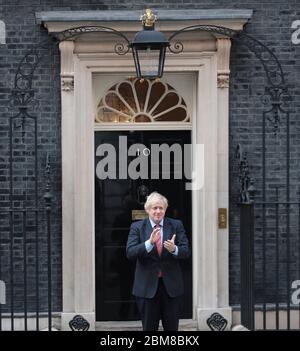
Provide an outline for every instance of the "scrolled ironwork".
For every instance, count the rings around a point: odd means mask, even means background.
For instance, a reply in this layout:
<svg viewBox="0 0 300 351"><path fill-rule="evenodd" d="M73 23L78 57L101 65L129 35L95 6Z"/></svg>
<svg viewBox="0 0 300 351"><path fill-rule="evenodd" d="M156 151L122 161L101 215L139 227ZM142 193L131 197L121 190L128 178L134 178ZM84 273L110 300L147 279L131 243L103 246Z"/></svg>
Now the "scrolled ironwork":
<svg viewBox="0 0 300 351"><path fill-rule="evenodd" d="M35 91L33 88L33 83L34 73L36 69L48 51L51 39L47 38L32 48L27 52L19 63L15 74L14 83L14 87L12 90L10 102L11 106L19 108L20 110L26 108L30 105L34 105L36 103L34 99Z"/></svg>
<svg viewBox="0 0 300 351"><path fill-rule="evenodd" d="M247 47L261 62L264 68L268 81L268 88L265 93L274 95L272 88L286 91L284 76L281 65L273 52L267 47L259 41L246 33L220 26L210 25L195 25L180 29L172 34L168 39L170 43L169 50L176 55L184 50L182 42L173 40L180 34L193 31L204 31L216 34L223 35L232 39ZM32 82L35 70L45 55L44 50L47 50L49 46L49 38L36 45L24 56L19 64L15 75L14 88L12 92L12 96L13 104L18 107L22 106L24 107L34 102L34 91L32 87ZM73 39L78 36L89 33L106 33L119 36L125 43L117 43L114 48L115 53L119 55L124 55L128 53L130 49L130 41L124 34L112 28L104 26L81 26L68 29L56 34L55 38L56 44L63 41ZM277 98L281 98L281 94L279 94Z"/></svg>
<svg viewBox="0 0 300 351"><path fill-rule="evenodd" d="M83 316L79 315L75 315L72 320L69 321L69 325L71 330L74 331L88 331L90 327L90 324Z"/></svg>
<svg viewBox="0 0 300 351"><path fill-rule="evenodd" d="M33 74L36 68L41 60L44 56L43 49L48 51L49 39L48 37L47 39L36 45L31 49L27 52L20 62L17 69L14 82L14 88L17 89L23 90L32 88L32 82Z"/></svg>
<svg viewBox="0 0 300 351"><path fill-rule="evenodd" d="M194 31L202 31L220 34L229 37L233 37L238 34L241 32L239 32L225 27L213 25L194 25L192 26L188 26L180 29L171 34L168 39L170 43L176 36L177 36L183 33Z"/></svg>
<svg viewBox="0 0 300 351"><path fill-rule="evenodd" d="M169 49L172 53L177 54L183 52L183 44L179 41L174 41L175 38L183 33L197 31L202 31L220 35L230 38L239 44L248 48L262 64L267 80L267 85L262 99L263 105L271 105L271 109L265 113L272 114L272 116L268 116L268 119L273 125L275 136L279 130L280 122L280 114L288 114L288 111L284 111L283 106L283 97L290 94L288 92L288 87L286 84L282 67L274 52L261 42L252 36L243 32L220 26L212 25L193 25L180 29L172 34L168 39L170 43Z"/></svg>
<svg viewBox="0 0 300 351"><path fill-rule="evenodd" d="M179 54L179 53L183 52L184 48L184 46L181 41L176 41L175 43L171 42L169 48L168 46L169 51L175 54Z"/></svg>
<svg viewBox="0 0 300 351"><path fill-rule="evenodd" d="M46 187L44 197L45 202L46 206L46 209L49 210L51 209L51 204L53 196L51 190L51 172L50 157L48 153L47 152L46 159L46 165L45 169L46 177Z"/></svg>
<svg viewBox="0 0 300 351"><path fill-rule="evenodd" d="M114 47L114 49L115 53L119 55L123 55L127 54L130 49L127 45L126 47L123 43L117 43Z"/></svg>
<svg viewBox="0 0 300 351"><path fill-rule="evenodd" d="M255 189L254 190L253 180L250 176L249 166L247 157L246 153L242 153L242 149L240 144L238 144L236 150L236 157L238 161L239 179L240 186L239 193L239 203L244 204L249 204L253 202L253 198Z"/></svg>
<svg viewBox="0 0 300 351"><path fill-rule="evenodd" d="M168 39L170 43L170 47L169 50L173 53L178 53L173 48L178 42L176 41L173 45L172 41L177 36L187 32L198 31L202 31L211 33L216 34L223 35L232 39L247 47L251 51L255 54L255 55L261 62L264 68L268 81L271 86L281 86L285 85L285 81L283 71L281 65L278 60L276 56L269 48L253 37L243 32L220 26L212 25L193 25L178 30L171 35Z"/></svg>
<svg viewBox="0 0 300 351"><path fill-rule="evenodd" d="M34 96L36 91L33 88L33 80L35 71L49 50L49 45L58 45L60 42L73 39L80 35L91 33L106 33L118 36L126 43L116 43L114 50L117 55L124 55L128 53L130 49L129 45L130 43L128 38L122 33L112 28L103 26L82 26L68 29L56 34L55 37L48 38L33 46L23 57L18 65L15 75L14 82L14 88L12 89L11 100L11 105L15 107L23 109L35 104Z"/></svg>
<svg viewBox="0 0 300 351"><path fill-rule="evenodd" d="M269 110L264 112L266 115L269 122L273 124L274 134L276 136L281 122L280 115L288 115L288 111L283 108L283 105L285 97L289 97L288 88L287 86L279 87L268 86L265 89L264 95L262 97L262 103L266 106L272 106Z"/></svg>
<svg viewBox="0 0 300 351"><path fill-rule="evenodd" d="M109 27L96 25L98 26L82 26L70 28L66 30L59 32L56 36L59 41L69 40L79 35L89 33L100 33L98 32L106 33L110 33L116 35L120 37L126 41L128 45L130 44L129 39L121 32Z"/></svg>
<svg viewBox="0 0 300 351"><path fill-rule="evenodd" d="M129 52L130 48L130 46L129 48L130 43L129 39L122 33L112 28L104 26L80 26L82 27L77 27L71 28L61 32L56 35L57 39L61 42L62 41L73 39L79 35L90 33L107 33L118 36L123 39L126 43L126 44L121 43L117 43L114 48L115 53L119 55L124 55Z"/></svg>
<svg viewBox="0 0 300 351"><path fill-rule="evenodd" d="M207 324L212 331L224 331L226 328L228 324L228 321L220 314L216 312L215 312L206 320Z"/></svg>

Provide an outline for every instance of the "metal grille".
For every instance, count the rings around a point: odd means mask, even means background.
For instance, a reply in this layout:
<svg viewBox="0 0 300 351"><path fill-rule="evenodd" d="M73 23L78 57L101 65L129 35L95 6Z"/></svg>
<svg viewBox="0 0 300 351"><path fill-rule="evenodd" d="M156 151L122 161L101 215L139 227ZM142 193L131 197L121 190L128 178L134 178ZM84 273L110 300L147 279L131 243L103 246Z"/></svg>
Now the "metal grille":
<svg viewBox="0 0 300 351"><path fill-rule="evenodd" d="M290 111L284 110L282 96L279 91L287 93L286 89L280 89L276 88L266 101L271 104L271 108L263 113L261 127L262 142L261 147L262 151L257 166L258 171L256 175L257 189L254 189L253 182L250 175L247 157L242 155L240 145L238 151L241 190L240 188L241 222L240 228L241 238L241 316L242 324L253 330L258 329L285 330L300 329L300 314L298 298L295 294L300 275L300 204L296 190L298 186L296 181L291 182L291 164L293 157L290 144L295 144L290 131ZM266 93L273 90L266 89Z"/></svg>
<svg viewBox="0 0 300 351"><path fill-rule="evenodd" d="M35 69L49 50L49 44L43 42L39 47L35 47L24 56L17 69L15 76L14 88L12 92L10 109L11 113L8 119L8 148L6 156L8 160L7 171L7 176L1 185L4 196L1 202L0 215L0 279L2 283L2 303L0 303L0 330L39 330L46 327L45 321L42 326L40 320L47 318L48 330L51 330L52 320L52 290L51 233L51 201L52 197L50 189L50 159L47 153L43 151L40 120L41 116L32 108L36 104L33 83ZM41 165L45 166L42 170Z"/></svg>

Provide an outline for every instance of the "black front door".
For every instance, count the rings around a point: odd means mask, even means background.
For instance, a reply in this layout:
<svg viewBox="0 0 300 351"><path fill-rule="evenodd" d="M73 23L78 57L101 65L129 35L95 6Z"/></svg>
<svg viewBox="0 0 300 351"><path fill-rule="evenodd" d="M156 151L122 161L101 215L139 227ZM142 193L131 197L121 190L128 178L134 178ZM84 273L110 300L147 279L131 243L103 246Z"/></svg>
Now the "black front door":
<svg viewBox="0 0 300 351"><path fill-rule="evenodd" d="M184 167L184 144L191 144L191 131L119 131L117 132L95 132L95 150L101 145L113 145L100 155L95 157L95 220L96 250L95 254L96 260L96 321L115 320L135 320L139 319L134 299L131 293L133 283L135 263L127 260L126 255L126 244L130 226L133 221L143 217L143 207L146 192L158 191L168 199L169 205L166 216L181 219L184 224L191 245L192 232L191 191L184 188L189 180L185 178ZM162 159L160 159L159 176L151 176L151 167L157 167L157 160L152 160L150 151L153 144L159 145L166 144L170 146L176 144L182 146L182 180L178 174L178 159L171 156L170 163L170 177L165 167L161 167ZM192 318L192 258L181 262L185 283L185 293L183 300L181 318ZM130 173L134 168L134 162L138 156L147 158L148 164L148 179L138 178ZM130 176L124 177L124 156L130 146L137 143L143 144L145 148L139 146L135 155L127 157L126 166ZM109 174L109 178L99 177L99 162L107 161L109 152L111 158L103 170ZM176 165L177 172L174 176L174 160ZM123 146L126 139L127 147ZM113 150L117 151L114 158ZM120 164L119 155L122 159ZM138 166L136 171L140 171Z"/></svg>

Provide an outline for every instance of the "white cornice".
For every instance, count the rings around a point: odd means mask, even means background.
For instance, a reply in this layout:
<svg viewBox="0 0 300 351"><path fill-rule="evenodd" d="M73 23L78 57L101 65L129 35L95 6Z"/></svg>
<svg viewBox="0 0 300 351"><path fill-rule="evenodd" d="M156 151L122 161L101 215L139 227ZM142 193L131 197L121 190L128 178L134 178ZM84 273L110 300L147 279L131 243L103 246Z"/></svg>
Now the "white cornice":
<svg viewBox="0 0 300 351"><path fill-rule="evenodd" d="M141 27L140 18L144 11L132 10L134 11L55 11L39 12L35 13L37 23L43 25L48 29L49 33L55 33L73 27L87 25L100 25L113 26L116 30L129 31L127 32L140 30ZM253 12L251 9L209 9L203 10L193 9L171 10L157 10L153 10L158 17L157 28L162 31L173 31L188 25L203 24L210 24L219 25L238 30L242 30L244 25L251 19Z"/></svg>
<svg viewBox="0 0 300 351"><path fill-rule="evenodd" d="M144 11L132 10L134 11L56 11L36 12L36 17L37 23L53 21L64 22L81 21L137 21ZM166 21L207 20L226 20L240 19L249 20L252 16L254 10L248 9L207 9L203 10L195 9L183 9L181 10L153 10L157 15L159 20Z"/></svg>

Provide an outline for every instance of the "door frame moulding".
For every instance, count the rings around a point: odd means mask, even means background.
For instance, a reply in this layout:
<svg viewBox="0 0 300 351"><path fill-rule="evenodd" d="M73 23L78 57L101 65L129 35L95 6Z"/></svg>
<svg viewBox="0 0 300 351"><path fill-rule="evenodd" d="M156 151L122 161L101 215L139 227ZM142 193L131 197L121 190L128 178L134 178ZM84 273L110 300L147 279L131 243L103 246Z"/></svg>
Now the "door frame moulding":
<svg viewBox="0 0 300 351"><path fill-rule="evenodd" d="M109 66L110 61L98 60L94 58L87 60L75 55L68 54L74 47L72 42L62 42L60 46L62 58L62 141L63 167L63 300L62 329L69 329L68 325L71 318L78 314L82 315L90 324L92 329L95 325L95 287L94 206L94 134L95 128L92 95L92 74L96 72L116 72ZM176 58L169 60L166 66L166 72L195 72L198 76L196 116L192 116L193 129L192 136L193 144L202 144L208 145L209 158L211 164L215 166L215 172L208 166L207 182L203 190L193 194L193 318L198 320L198 329L205 329L205 325L200 324L199 316L205 311L211 313L211 307L215 313L218 309L218 300L210 300L218 295L217 281L219 274L217 264L217 228L213 223L215 219L214 215L217 210L218 185L216 167L218 162L217 143L217 99L217 52L199 53L197 59L189 57L176 62ZM124 58L118 70L128 72L132 71L132 61ZM65 77L69 80L73 72L75 89L63 89L66 85L64 81ZM204 233L208 233L209 227L214 233L214 240L207 242ZM222 308L222 314L227 313L230 319L231 311L228 305ZM207 138L214 137L214 143ZM210 132L212 125L215 130ZM68 64L71 71L67 71ZM211 282L212 276L216 278ZM215 290L215 294L210 293Z"/></svg>

